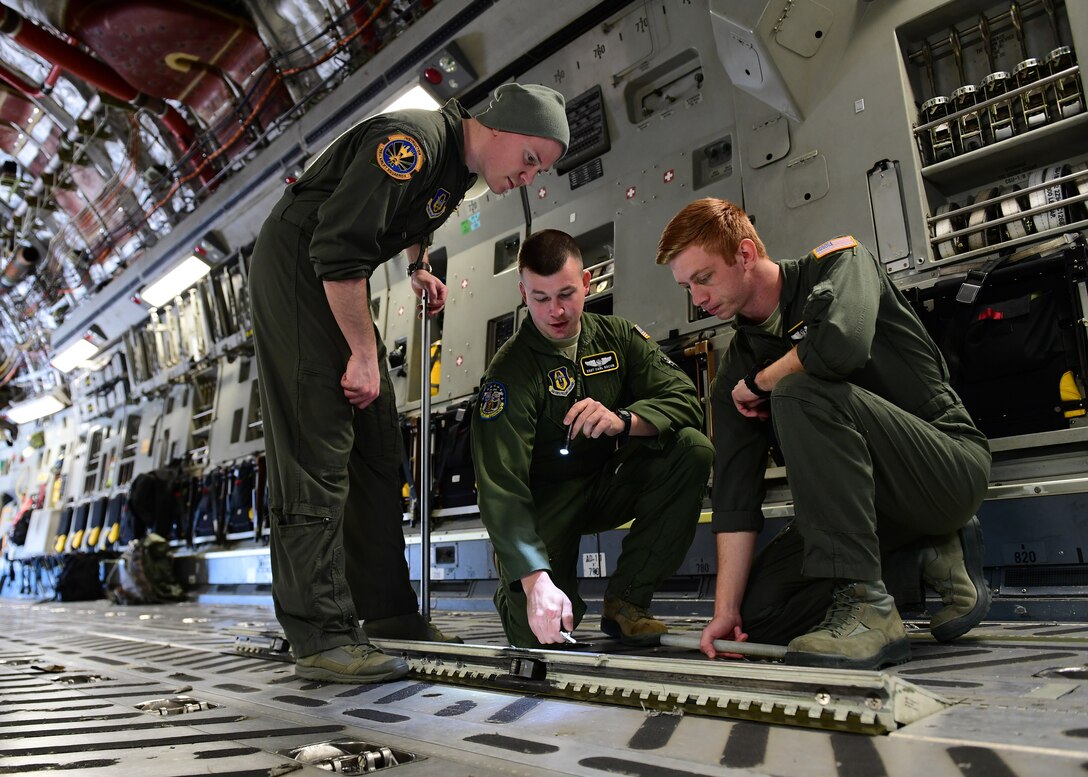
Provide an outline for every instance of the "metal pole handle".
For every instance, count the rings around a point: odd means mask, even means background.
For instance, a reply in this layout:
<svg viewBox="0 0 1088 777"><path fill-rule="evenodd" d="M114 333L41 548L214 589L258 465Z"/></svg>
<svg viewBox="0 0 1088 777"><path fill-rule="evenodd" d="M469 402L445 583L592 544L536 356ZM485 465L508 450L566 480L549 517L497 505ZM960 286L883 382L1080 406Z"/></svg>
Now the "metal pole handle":
<svg viewBox="0 0 1088 777"><path fill-rule="evenodd" d="M782 660L786 654L786 647L777 645L721 640L714 640L713 647L718 652L735 653L743 655ZM660 638L660 644L664 646L677 647L699 650L700 636L683 634L663 634Z"/></svg>
<svg viewBox="0 0 1088 777"><path fill-rule="evenodd" d="M427 620L430 616L430 535L431 456L430 451L431 444L430 377L431 368L430 349L430 320L428 314L428 296L425 289L420 296L422 311L421 322L420 375L421 395L419 433L419 459L418 502L420 513L420 579L421 615Z"/></svg>

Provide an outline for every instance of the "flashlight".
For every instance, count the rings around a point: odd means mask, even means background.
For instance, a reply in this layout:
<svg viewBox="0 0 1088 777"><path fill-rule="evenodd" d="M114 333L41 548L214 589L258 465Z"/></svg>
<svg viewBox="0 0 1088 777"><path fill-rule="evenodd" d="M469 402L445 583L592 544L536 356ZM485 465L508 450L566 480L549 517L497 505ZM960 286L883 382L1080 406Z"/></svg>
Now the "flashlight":
<svg viewBox="0 0 1088 777"><path fill-rule="evenodd" d="M564 445L560 448L559 453L564 456L569 455L570 451L570 444L572 432L572 424L568 426L566 438Z"/></svg>

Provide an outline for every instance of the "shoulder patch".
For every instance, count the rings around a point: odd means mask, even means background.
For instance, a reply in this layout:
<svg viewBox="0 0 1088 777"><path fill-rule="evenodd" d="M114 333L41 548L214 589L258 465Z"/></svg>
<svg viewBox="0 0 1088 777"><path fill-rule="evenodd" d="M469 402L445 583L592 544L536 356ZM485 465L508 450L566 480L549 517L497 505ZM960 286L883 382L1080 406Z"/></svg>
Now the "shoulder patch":
<svg viewBox="0 0 1088 777"><path fill-rule="evenodd" d="M429 218L434 219L439 217L445 213L450 197L450 192L444 188L439 187L436 191L427 204L426 209Z"/></svg>
<svg viewBox="0 0 1088 777"><path fill-rule="evenodd" d="M825 242L813 249L812 254L815 259L820 259L829 254L840 251L856 247L858 243L853 237L848 235L835 238Z"/></svg>
<svg viewBox="0 0 1088 777"><path fill-rule="evenodd" d="M378 145L376 155L377 165L391 177L400 181L407 181L417 172L421 169L424 161L421 144L412 136L400 132L389 136Z"/></svg>
<svg viewBox="0 0 1088 777"><path fill-rule="evenodd" d="M640 326L637 324L632 324L634 330L644 339L648 341L652 339L650 334Z"/></svg>
<svg viewBox="0 0 1088 777"><path fill-rule="evenodd" d="M493 381L485 384L481 389L478 404L478 412L481 419L490 420L500 415L505 410L506 398L506 388L501 382Z"/></svg>

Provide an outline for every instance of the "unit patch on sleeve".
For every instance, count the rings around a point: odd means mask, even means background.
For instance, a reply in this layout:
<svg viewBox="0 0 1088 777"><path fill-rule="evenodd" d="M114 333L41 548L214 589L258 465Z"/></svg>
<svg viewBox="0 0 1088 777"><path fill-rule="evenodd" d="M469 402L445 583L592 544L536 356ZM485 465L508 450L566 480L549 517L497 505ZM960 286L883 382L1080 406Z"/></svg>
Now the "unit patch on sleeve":
<svg viewBox="0 0 1088 777"><path fill-rule="evenodd" d="M829 254L840 251L856 247L859 243L851 236L841 236L825 242L813 249L812 253L815 259L820 259Z"/></svg>
<svg viewBox="0 0 1088 777"><path fill-rule="evenodd" d="M632 325L636 332L646 340L648 341L652 339L650 334L640 326L637 323Z"/></svg>
<svg viewBox="0 0 1088 777"><path fill-rule="evenodd" d="M617 356L615 350L581 357L580 364L583 375L588 376L618 370L619 366Z"/></svg>
<svg viewBox="0 0 1088 777"><path fill-rule="evenodd" d="M445 213L450 196L450 192L443 188L438 188L427 204L426 209L428 216L432 219L438 218Z"/></svg>
<svg viewBox="0 0 1088 777"><path fill-rule="evenodd" d="M400 181L407 181L417 172L421 169L424 160L421 145L418 140L406 134L399 133L387 136L387 139L378 145L376 157L378 165L391 177Z"/></svg>
<svg viewBox="0 0 1088 777"><path fill-rule="evenodd" d="M571 376L569 368L565 366L562 366L547 372L548 384L548 392L555 396L566 397L573 391L575 384L574 378Z"/></svg>
<svg viewBox="0 0 1088 777"><path fill-rule="evenodd" d="M482 420L491 420L498 416L504 411L506 402L506 387L501 383L493 381L485 384L481 389L478 404L478 413Z"/></svg>

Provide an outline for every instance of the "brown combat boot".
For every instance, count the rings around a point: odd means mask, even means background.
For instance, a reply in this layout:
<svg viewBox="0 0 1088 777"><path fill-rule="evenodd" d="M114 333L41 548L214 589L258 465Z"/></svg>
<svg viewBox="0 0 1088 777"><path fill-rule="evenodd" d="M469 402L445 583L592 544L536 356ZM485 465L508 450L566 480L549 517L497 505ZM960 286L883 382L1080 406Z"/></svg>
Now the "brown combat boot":
<svg viewBox="0 0 1088 777"><path fill-rule="evenodd" d="M624 644L635 645L656 644L668 630L666 625L649 614L648 609L638 606L615 597L605 596L601 624L601 631L611 637L620 639Z"/></svg>

